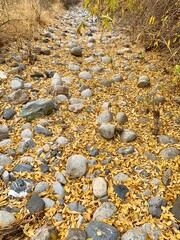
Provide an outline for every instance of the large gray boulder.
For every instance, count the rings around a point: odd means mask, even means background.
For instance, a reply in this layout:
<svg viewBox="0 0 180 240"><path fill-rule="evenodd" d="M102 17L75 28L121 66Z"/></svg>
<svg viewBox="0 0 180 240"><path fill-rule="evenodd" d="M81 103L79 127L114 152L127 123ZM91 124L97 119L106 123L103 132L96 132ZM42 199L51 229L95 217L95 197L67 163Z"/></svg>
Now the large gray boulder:
<svg viewBox="0 0 180 240"><path fill-rule="evenodd" d="M21 117L27 118L30 117L37 117L45 115L48 115L52 113L54 107L54 103L52 99L38 99L38 100L30 102L29 102L25 105L23 107L22 111L20 113Z"/></svg>
<svg viewBox="0 0 180 240"><path fill-rule="evenodd" d="M89 238L95 240L118 240L120 236L120 234L117 228L109 224L103 222L95 221L91 221L87 224L86 228L87 238Z"/></svg>

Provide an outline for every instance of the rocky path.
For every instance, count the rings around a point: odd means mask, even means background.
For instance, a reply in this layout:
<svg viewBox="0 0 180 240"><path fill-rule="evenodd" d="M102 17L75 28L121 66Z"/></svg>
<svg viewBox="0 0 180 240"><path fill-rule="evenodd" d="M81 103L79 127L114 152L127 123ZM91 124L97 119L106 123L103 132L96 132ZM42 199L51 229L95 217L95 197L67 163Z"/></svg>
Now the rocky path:
<svg viewBox="0 0 180 240"><path fill-rule="evenodd" d="M85 239L101 240L170 239L180 239L179 227L180 211L179 183L180 181L178 160L180 155L179 144L179 126L180 122L179 107L180 100L177 86L172 83L172 76L164 71L164 63L157 54L145 53L144 50L132 45L122 31L116 31L108 32L99 28L81 7L76 7L61 16L56 16L54 26L49 26L36 40L31 43L33 51L29 57L28 47L25 43L18 53L13 43L9 49L2 48L0 58L0 105L0 175L1 179L0 192L0 235L4 236L3 240L8 239L60 239L64 240ZM84 18L86 27L81 36L76 36L76 28ZM24 219L24 237L19 229L16 233L16 223ZM36 219L32 220L32 216L41 210L42 214Z"/></svg>

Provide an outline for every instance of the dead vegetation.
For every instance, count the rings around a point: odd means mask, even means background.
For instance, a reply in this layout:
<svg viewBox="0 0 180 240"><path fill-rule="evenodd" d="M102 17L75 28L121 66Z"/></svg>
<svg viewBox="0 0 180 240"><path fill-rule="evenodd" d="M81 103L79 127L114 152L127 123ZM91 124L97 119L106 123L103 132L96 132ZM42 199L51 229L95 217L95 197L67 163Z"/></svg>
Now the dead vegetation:
<svg viewBox="0 0 180 240"><path fill-rule="evenodd" d="M55 11L58 11L62 10L62 6L59 1L53 0L50 1L46 0L13 0L15 1L7 0L1 0L0 5L0 29L1 33L0 40L1 44L10 40L16 40L17 42L24 38L31 38L35 36L41 28L47 24L50 24Z"/></svg>

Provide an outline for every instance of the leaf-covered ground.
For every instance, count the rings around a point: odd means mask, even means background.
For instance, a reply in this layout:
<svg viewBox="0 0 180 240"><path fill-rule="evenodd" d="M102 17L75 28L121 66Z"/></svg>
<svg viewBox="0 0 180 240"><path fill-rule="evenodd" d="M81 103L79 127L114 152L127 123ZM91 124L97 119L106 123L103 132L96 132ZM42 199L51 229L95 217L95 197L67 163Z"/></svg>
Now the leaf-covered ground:
<svg viewBox="0 0 180 240"><path fill-rule="evenodd" d="M179 171L179 156L172 159L166 160L160 155L160 151L169 145L178 148L180 142L163 144L158 143L158 135L168 135L179 139L179 127L178 123L179 113L179 104L174 100L179 94L178 86L172 81L174 77L171 64L167 64L157 53L150 53L131 43L123 28L117 31L108 32L87 21L87 26L82 32L82 37L74 34L78 25L85 16L81 9L74 8L63 16L58 16L55 20L55 24L52 28L54 32L60 39L56 40L50 37L48 44L42 41L46 38L43 32L36 41L32 40L32 46L38 45L44 49L51 48L51 54L47 56L42 54L37 56L37 61L32 65L25 58L26 47L24 43L21 50L17 52L16 44L11 44L4 56L10 60L5 64L0 65L1 70L7 73L12 67L13 61L11 53L15 52L24 58L23 63L26 67L22 74L26 82L32 82L33 88L28 90L31 100L42 98L55 98L55 93L46 91L51 85L51 78L41 78L37 80L32 79L30 75L36 71L43 73L48 70L52 70L56 73L60 73L61 77L70 77L73 81L69 84L69 92L72 97L82 99L80 88L83 84L93 92L93 96L84 100L84 108L79 112L69 112L69 101L61 102L59 108L50 115L42 117L51 124L47 127L52 132L52 136L46 136L39 134L34 134L33 138L36 144L36 148L30 148L22 155L17 153L12 157L13 163L5 166L5 170L12 172L15 166L22 161L22 156L31 156L34 160L31 164L34 168L34 172L28 172L15 173L15 178L22 177L32 179L37 183L42 181L49 182L49 187L46 191L39 194L40 197L48 197L56 203L53 208L45 208L44 216L30 224L25 224L24 233L29 237L33 236L35 229L45 224L55 225L59 234L59 239L65 239L68 229L74 227L79 227L80 220L83 216L84 222L81 226L81 230L92 220L94 211L103 203L94 196L92 189L92 179L98 176L103 177L108 183L108 201L114 203L117 209L112 217L102 220L117 227L121 235L131 228L150 222L159 227L162 232L160 239L180 239L180 234L177 228L178 221L173 215L170 210L179 193L180 176ZM59 196L53 193L52 183L56 181L55 172L61 172L66 170L67 158L74 154L80 154L89 159L95 160L94 164L88 164L87 172L84 176L74 179L70 179L67 174L65 175L67 182L64 187L66 193L63 206L56 200ZM1 153L7 154L9 148L16 150L21 139L22 126L28 121L19 116L22 104L13 105L13 102L6 102L4 97L0 97L0 116L7 107L13 107L17 113L12 119L6 120L1 117L0 124L6 124L12 128L10 135L13 145L1 147ZM1 181L0 208L2 209L8 205L16 206L21 211L13 213L17 220L22 220L28 213L25 206L32 193L24 198L9 199L7 195L10 183ZM99 133L99 125L96 120L97 116L104 110L102 106L104 102L108 102L113 116L111 123L115 125L117 130L113 139L109 140L102 138ZM161 218L155 218L149 212L148 201L151 196L162 196L167 202L167 206L162 208ZM126 173L129 177L124 183L129 190L125 200L120 199L116 194L113 187L116 182L112 179L119 173ZM54 141L61 136L68 138L68 143L59 147L63 155L54 157L50 154ZM119 133L121 128L130 129L137 133L137 139L130 143L122 142ZM82 57L71 56L70 49L66 46L76 38L78 45L82 45L83 51ZM7 79L1 81L1 87L4 91L4 96L12 93L11 82L13 75L9 74ZM151 86L147 88L137 88L138 77L147 75L150 79ZM79 213L69 210L67 204L71 202L78 202L86 208L85 212ZM102 80L110 81L116 73L123 75L123 82L113 82L109 88L102 85ZM116 116L118 112L125 112L128 117L128 121L123 126L117 123ZM130 145L134 147L135 152L128 155L122 155L118 153L118 149ZM162 178L169 167L173 171L166 186L162 183ZM48 161L49 173L43 173L40 167L42 157ZM83 71L90 71L93 76L90 80L80 79L78 75ZM94 32L93 36L96 41L91 47L87 46L89 37L86 33ZM80 65L80 70L76 72L67 69L71 62ZM90 156L87 146L98 149L99 153L96 157ZM152 104L156 95L164 97L163 103ZM103 67L103 71L99 73L91 72L94 66ZM143 153L147 151L155 155L156 160L151 160ZM30 122L32 130L39 122L40 118L36 118ZM109 58L110 62L102 62L102 56L96 54L101 52ZM122 55L118 55L117 50L129 48L133 51L125 51ZM64 221L59 221L54 217L56 213L60 213ZM37 156L37 150L41 147L45 148L41 155ZM157 122L153 111L158 111L160 116ZM91 62L86 59L91 56L95 59ZM105 164L101 163L106 159L111 159ZM158 178L159 184L154 184ZM59 163L57 163L54 159L59 159Z"/></svg>

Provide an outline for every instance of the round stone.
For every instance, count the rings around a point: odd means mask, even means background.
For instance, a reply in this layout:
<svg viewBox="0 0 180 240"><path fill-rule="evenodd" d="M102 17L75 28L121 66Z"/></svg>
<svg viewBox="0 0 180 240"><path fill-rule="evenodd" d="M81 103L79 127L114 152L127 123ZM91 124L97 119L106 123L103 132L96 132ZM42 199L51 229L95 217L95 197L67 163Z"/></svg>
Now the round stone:
<svg viewBox="0 0 180 240"><path fill-rule="evenodd" d="M89 72L85 71L81 72L80 71L79 78L86 80L88 80L92 78L92 76Z"/></svg>
<svg viewBox="0 0 180 240"><path fill-rule="evenodd" d="M67 174L69 174L71 178L77 178L84 175L86 172L86 165L87 159L81 155L79 154L75 154L68 158L66 168Z"/></svg>
<svg viewBox="0 0 180 240"><path fill-rule="evenodd" d="M128 117L127 117L126 113L122 112L119 112L116 116L116 120L119 124L123 124L128 121Z"/></svg>
<svg viewBox="0 0 180 240"><path fill-rule="evenodd" d="M98 178L94 178L92 184L93 189L93 193L95 197L100 198L106 195L107 195L107 184L106 180L102 177L96 177Z"/></svg>
<svg viewBox="0 0 180 240"><path fill-rule="evenodd" d="M91 89L86 89L81 92L81 96L85 98L90 98L93 94Z"/></svg>
<svg viewBox="0 0 180 240"><path fill-rule="evenodd" d="M114 137L115 133L115 125L106 123L102 123L100 127L99 128L99 132L101 136L107 139L112 139Z"/></svg>

